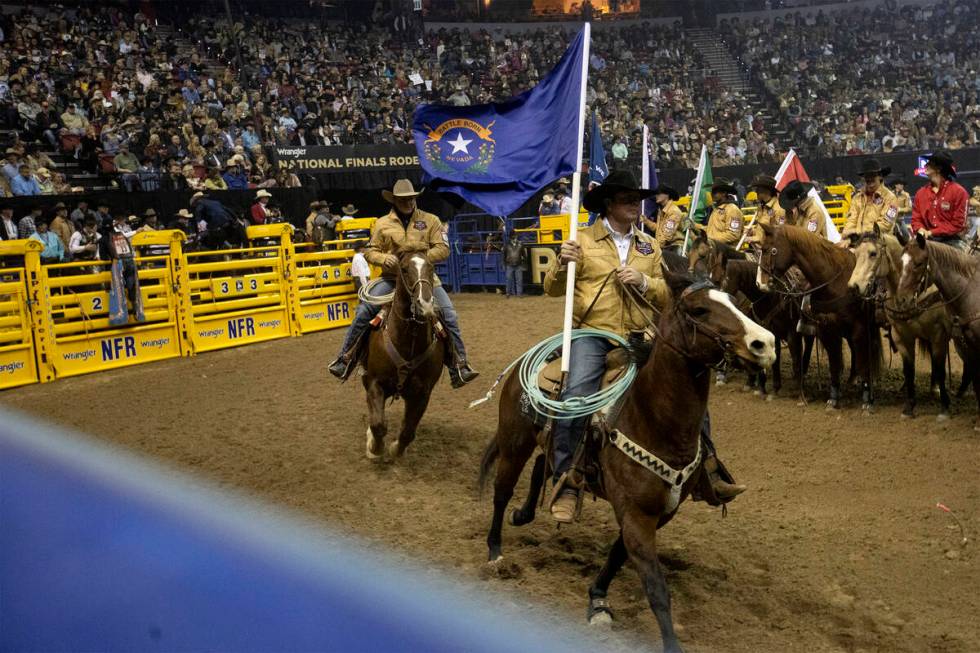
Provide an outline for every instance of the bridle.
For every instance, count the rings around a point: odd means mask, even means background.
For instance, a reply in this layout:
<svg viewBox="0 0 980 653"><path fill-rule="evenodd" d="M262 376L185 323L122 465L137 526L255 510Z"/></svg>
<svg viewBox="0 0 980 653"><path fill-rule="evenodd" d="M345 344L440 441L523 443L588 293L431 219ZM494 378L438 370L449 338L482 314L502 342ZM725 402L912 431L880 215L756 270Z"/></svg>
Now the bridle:
<svg viewBox="0 0 980 653"><path fill-rule="evenodd" d="M400 316L404 319L410 320L417 323L425 323L430 319L421 314L415 294L416 288L418 288L423 284L428 284L430 288L430 292L434 292L434 281L420 277L414 283L409 284L400 261L397 270L398 268L398 275L402 285L406 290L411 300L411 313L407 316Z"/></svg>
<svg viewBox="0 0 980 653"><path fill-rule="evenodd" d="M681 306L687 298L698 292L718 289L709 278L697 281L684 289L672 308L673 315L691 327L690 338L686 330L681 330L683 347L678 346L666 338L657 326L653 319L647 318L648 327L656 335L658 343L666 346L680 356L687 359L695 358L693 350L699 331L711 339L721 352L718 360L706 366L716 370L732 362L735 356L732 344L719 332L686 312L681 310ZM624 286L626 295L640 308L647 308L658 316L663 315L661 311L631 286Z"/></svg>
<svg viewBox="0 0 980 653"><path fill-rule="evenodd" d="M785 290L776 287L770 288L770 292L789 297L803 298L829 286L837 280L845 269L839 266L837 271L830 279L825 282L809 288L805 290L796 290L796 286L775 273L772 266L772 262L779 253L778 248L773 244L766 253L764 246L762 253L760 253L758 265L761 270L768 275L771 281L775 281L787 289ZM768 255L769 262L765 263Z"/></svg>

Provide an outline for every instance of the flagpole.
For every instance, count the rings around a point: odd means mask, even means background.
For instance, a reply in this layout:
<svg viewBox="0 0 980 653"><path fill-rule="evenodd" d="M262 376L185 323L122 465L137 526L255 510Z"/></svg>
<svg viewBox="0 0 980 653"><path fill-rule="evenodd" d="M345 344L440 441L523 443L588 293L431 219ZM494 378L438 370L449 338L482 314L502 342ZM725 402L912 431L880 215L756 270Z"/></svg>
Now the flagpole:
<svg viewBox="0 0 980 653"><path fill-rule="evenodd" d="M579 210L579 200L581 192L581 167L584 151L584 135L591 27L589 22L584 22L584 37L580 88L576 167L572 177L571 212L569 216L569 240L576 242ZM572 261L567 264L567 273L563 330L561 370L563 374L568 373L570 366L570 356L573 316L576 263Z"/></svg>
<svg viewBox="0 0 980 653"><path fill-rule="evenodd" d="M643 189L649 190L650 175L649 170L650 163L648 149L648 127L644 123L642 134L642 154L641 177L642 183L641 185ZM642 217L651 217L645 215L647 211L649 200L644 200L642 204L642 214L639 222L642 231L646 232L646 225Z"/></svg>
<svg viewBox="0 0 980 653"><path fill-rule="evenodd" d="M683 249L683 255L687 253L690 240L690 235L696 210L702 194L702 186L707 154L706 145L702 145L702 148L694 188L691 197L688 219L688 225L686 231Z"/></svg>

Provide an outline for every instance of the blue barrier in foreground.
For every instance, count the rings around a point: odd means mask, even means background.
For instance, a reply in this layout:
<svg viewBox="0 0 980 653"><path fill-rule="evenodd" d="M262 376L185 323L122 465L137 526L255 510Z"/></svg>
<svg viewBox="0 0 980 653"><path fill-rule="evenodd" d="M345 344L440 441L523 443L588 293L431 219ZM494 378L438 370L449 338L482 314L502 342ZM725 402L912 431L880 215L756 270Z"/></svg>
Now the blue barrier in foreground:
<svg viewBox="0 0 980 653"><path fill-rule="evenodd" d="M279 509L214 490L178 473L152 465L78 435L66 435L10 413L0 414L0 651L305 651L546 652L595 651L607 648L573 624L537 621L491 592L485 584L471 586L400 567L356 541L335 536L293 518L274 516Z"/></svg>

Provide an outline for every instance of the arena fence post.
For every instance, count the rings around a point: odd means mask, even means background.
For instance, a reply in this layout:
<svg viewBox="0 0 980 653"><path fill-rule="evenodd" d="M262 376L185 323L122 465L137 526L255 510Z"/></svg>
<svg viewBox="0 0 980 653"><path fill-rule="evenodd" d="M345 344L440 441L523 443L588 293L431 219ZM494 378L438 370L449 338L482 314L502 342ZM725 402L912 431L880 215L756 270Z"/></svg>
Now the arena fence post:
<svg viewBox="0 0 980 653"><path fill-rule="evenodd" d="M0 254L5 266L0 272L0 389L51 380L46 343L48 324L46 316L45 288L40 282L40 253L43 249L43 244L35 240L0 241Z"/></svg>
<svg viewBox="0 0 980 653"><path fill-rule="evenodd" d="M168 263L171 275L171 283L176 303L176 321L179 335L180 351L181 356L190 356L195 354L194 343L190 335L191 331L191 302L189 277L187 273L187 260L183 248L183 244L186 240L186 235L180 230L169 230L170 238Z"/></svg>

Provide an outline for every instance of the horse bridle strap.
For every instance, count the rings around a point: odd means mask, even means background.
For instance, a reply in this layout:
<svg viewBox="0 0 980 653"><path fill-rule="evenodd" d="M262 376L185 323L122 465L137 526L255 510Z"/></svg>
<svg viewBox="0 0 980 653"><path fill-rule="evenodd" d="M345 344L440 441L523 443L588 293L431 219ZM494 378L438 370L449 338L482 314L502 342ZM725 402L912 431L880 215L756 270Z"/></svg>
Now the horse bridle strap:
<svg viewBox="0 0 980 653"><path fill-rule="evenodd" d="M611 429L608 434L609 442L632 460L657 476L667 484L670 491L667 505L665 510L669 513L674 511L679 504L683 484L690 479L701 463L703 453L700 438L698 440L697 451L694 459L686 466L680 470L675 469L658 457L633 441L617 429Z"/></svg>
<svg viewBox="0 0 980 653"><path fill-rule="evenodd" d="M406 360L398 351L390 337L387 329L383 329L382 333L385 349L387 353L396 366L397 370L397 392L401 394L405 383L409 375L417 369L428 357L440 343L439 339L433 335L432 341L426 349L420 355L415 357L410 360Z"/></svg>

